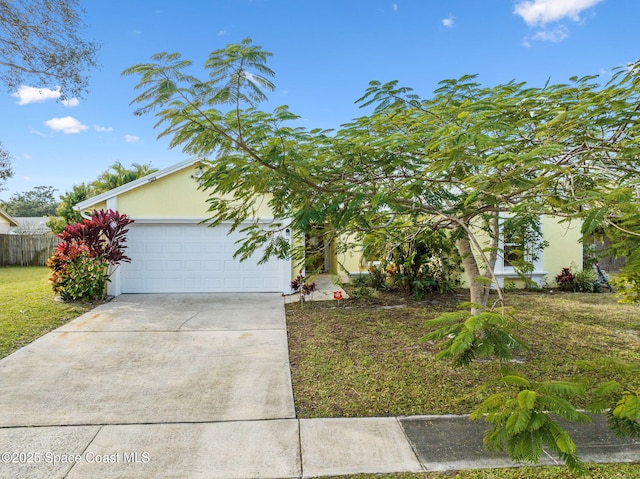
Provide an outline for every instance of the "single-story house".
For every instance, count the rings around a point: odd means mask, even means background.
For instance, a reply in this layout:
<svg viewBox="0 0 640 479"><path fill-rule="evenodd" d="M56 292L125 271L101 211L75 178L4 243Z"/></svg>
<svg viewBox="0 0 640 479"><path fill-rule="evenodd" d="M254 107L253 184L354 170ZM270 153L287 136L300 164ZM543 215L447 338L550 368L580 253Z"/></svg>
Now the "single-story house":
<svg viewBox="0 0 640 479"><path fill-rule="evenodd" d="M243 234L238 229L229 235L230 225L224 224L211 228L204 221L211 216L207 209L208 192L198 189L198 180L201 173L198 160L190 159L78 203L75 208L83 212L104 209L111 209L127 215L135 221L129 228L126 254L132 259L132 263L123 263L114 273L109 284L109 294L133 293L212 292L290 292L290 282L298 273L298 266L290 260L272 259L265 264L257 264L262 253L258 252L251 259L241 262L232 257ZM554 275L572 262L582 264L582 248L579 242L579 228L565 226L552 219L546 219L543 225L544 234L550 245L541 256L535 273ZM349 273L358 274L367 270L358 251L337 255L331 245L326 245L323 270L338 273L338 264ZM260 220L267 223L273 219L265 198L257 198L256 205ZM503 262L495 268L502 279L512 276L513 271ZM288 231L283 233L291 242L293 234Z"/></svg>
<svg viewBox="0 0 640 479"><path fill-rule="evenodd" d="M0 234L8 234L11 228L20 226L16 219L12 217L7 213L0 208Z"/></svg>

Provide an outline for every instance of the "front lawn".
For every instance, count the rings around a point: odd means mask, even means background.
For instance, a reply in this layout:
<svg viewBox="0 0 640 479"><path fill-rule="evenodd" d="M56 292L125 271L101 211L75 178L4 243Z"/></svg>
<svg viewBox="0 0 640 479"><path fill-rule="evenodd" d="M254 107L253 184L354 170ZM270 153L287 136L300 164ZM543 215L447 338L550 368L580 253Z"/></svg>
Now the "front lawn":
<svg viewBox="0 0 640 479"><path fill-rule="evenodd" d="M293 387L297 413L301 417L350 417L429 414L467 414L483 399L492 393L481 386L490 378L496 377L498 366L495 362L477 362L466 368L453 369L448 362L434 360L435 344L418 342L426 332L424 322L443 312L455 310L456 304L467 299L465 293L446 295L433 295L418 303L409 298L387 295L379 302L342 301L340 305L330 302L306 303L303 309L298 303L287 306L287 316ZM510 293L507 302L518 310L517 317L522 326L519 333L531 346L531 350L517 353L518 364L512 365L532 380L572 380L578 372L574 363L578 360L616 358L640 363L640 309L637 305L619 304L611 294L540 293ZM633 387L640 387L640 378L632 376Z"/></svg>
<svg viewBox="0 0 640 479"><path fill-rule="evenodd" d="M418 341L426 333L424 322L444 312L455 310L457 304L469 298L465 293L431 296L419 303L409 298L386 294L377 300L365 302L352 301L307 303L287 305L287 326L295 405L298 416L306 418L468 413L492 392L483 386L484 381L496 377L498 366L490 361L477 362L468 368L453 369L448 362L435 360L436 345ZM640 365L640 309L637 305L619 304L611 294L511 293L507 302L519 311L516 316L521 325L519 333L531 346L531 350L518 353L517 361L511 365L533 380L572 380L577 376L576 360L621 359ZM578 478L564 467L524 467L511 469L484 469L442 473L367 475L348 476L353 479L393 478L398 479L513 479L536 478L555 479ZM589 477L600 479L628 478L640 479L640 464L589 464ZM636 371L624 377L629 387L640 388L640 378ZM603 373L592 373L593 377L607 378Z"/></svg>
<svg viewBox="0 0 640 479"><path fill-rule="evenodd" d="M89 310L91 306L79 304L66 304L55 301L51 287L48 282L49 270L43 267L0 267L0 358L4 357L72 319Z"/></svg>
<svg viewBox="0 0 640 479"><path fill-rule="evenodd" d="M640 464L592 464L588 466L588 475L584 476L571 473L564 467L526 467L506 469L487 469L467 470L455 472L437 473L408 473L383 475L371 474L351 475L332 479L579 479L585 477L589 479L640 479Z"/></svg>

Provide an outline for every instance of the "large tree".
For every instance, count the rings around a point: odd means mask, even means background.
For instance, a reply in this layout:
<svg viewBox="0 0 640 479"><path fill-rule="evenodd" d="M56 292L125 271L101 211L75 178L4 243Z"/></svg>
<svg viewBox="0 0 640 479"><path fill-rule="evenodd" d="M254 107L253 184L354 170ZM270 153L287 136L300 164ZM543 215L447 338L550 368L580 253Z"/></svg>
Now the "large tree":
<svg viewBox="0 0 640 479"><path fill-rule="evenodd" d="M32 190L22 193L16 193L11 196L9 200L2 205L5 210L12 216L31 217L45 217L54 213L56 208L56 201L54 195L56 190L50 186L35 186Z"/></svg>
<svg viewBox="0 0 640 479"><path fill-rule="evenodd" d="M326 239L355 238L379 229L407 229L408 235L417 229L446 229L451 235L463 260L470 287L471 311L447 313L429 323L435 330L424 338L440 342L441 356L451 358L457 366L467 364L479 356L497 356L502 362L511 358L511 349L522 345L510 330L514 322L505 311L487 305L497 253L502 222L533 224L541 213L582 220L584 233L606 225L617 230L629 241L636 241L640 182L640 63L619 69L606 84L598 84L597 77L571 78L568 83L533 87L514 82L492 87L481 86L474 75L443 81L431 97L423 98L394 82L372 82L359 103L373 110L334 131L306 130L294 122L299 118L283 106L269 113L256 108L274 86L266 62L271 54L247 40L212 52L204 64L210 76L203 81L186 73L191 64L176 54L157 53L150 63L133 66L123 73L140 75L137 114L155 112L162 135L189 154L211 159L201 185L208 190L212 224L232 220L235 226L253 221L237 254L244 258L252 254L258 245L266 245L266 255L292 253L280 232L286 229L327 235ZM585 384L549 381L536 383L514 373L503 376L499 390L474 413L493 424L486 441L492 446L506 449L514 459L538 461L544 444L573 467L579 466L575 445L557 421L557 416L574 421L590 420L567 400L584 392ZM640 394L637 389L637 366L631 365L630 382L614 380L593 388L593 410L609 410L610 425L620 434L640 435ZM256 219L253 197L267 193L275 221L266 226ZM614 367L611 378L622 368Z"/></svg>
<svg viewBox="0 0 640 479"><path fill-rule="evenodd" d="M10 90L14 90L27 81L33 87L59 88L63 99L82 95L88 88L88 71L97 66L96 53L98 46L95 42L83 39L80 35L83 25L81 18L84 11L80 6L80 0L0 0L0 79Z"/></svg>
<svg viewBox="0 0 640 479"><path fill-rule="evenodd" d="M124 73L140 75L139 115L153 110L164 128L159 135L172 137L171 146L181 146L186 153L213 159L202 183L211 191L210 208L215 221L234 220L236 224L253 219L252 196L269 192L275 221L268 229L256 221L239 253L247 257L258 244L269 244L267 252L285 254L286 244L276 232L284 228L305 231L320 226L328 237L340 237L408 223L397 219L411 217L410 224L432 228L448 228L453 232L471 287L471 301L480 307L486 306L498 245L500 215L530 219L544 213L586 218L586 230L601 222L614 222L619 212L612 197L626 194L626 203L634 204L638 175L638 122L640 99L638 67L620 69L606 85L596 84L596 77L572 78L569 83L535 88L516 82L485 88L472 76L443 81L431 98L423 99L395 82L373 82L359 103L375 108L370 114L354 120L334 132L302 129L295 124L298 117L282 106L270 113L258 110L256 105L266 98L265 90L273 90L272 71L265 65L270 54L247 40L211 53L204 66L211 71L208 80L200 80L186 73L191 64L176 54L155 54L153 62L130 67ZM490 244L480 243L477 231L483 231Z"/></svg>

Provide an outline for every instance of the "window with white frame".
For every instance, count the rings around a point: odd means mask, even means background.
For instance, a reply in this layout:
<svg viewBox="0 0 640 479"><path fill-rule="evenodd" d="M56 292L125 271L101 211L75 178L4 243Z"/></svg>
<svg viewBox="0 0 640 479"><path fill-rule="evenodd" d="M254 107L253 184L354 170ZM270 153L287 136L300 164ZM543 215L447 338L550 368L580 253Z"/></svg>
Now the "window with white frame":
<svg viewBox="0 0 640 479"><path fill-rule="evenodd" d="M499 245L500 251L496 262L495 273L500 285L504 285L504 278L527 278L541 286L546 274L543 270L543 250L547 245L543 238L541 217L513 217L502 217L500 221L500 238Z"/></svg>

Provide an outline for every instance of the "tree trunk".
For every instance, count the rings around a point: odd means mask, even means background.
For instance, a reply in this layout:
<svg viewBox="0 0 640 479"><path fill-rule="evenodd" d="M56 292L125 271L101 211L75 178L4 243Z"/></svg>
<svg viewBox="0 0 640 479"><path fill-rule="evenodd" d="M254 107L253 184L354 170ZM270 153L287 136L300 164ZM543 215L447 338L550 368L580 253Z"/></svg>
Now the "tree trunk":
<svg viewBox="0 0 640 479"><path fill-rule="evenodd" d="M486 276L481 273L476 257L473 253L470 239L466 236L456 241L456 246L462 258L463 265L468 278L470 293L470 302L485 308L487 307L490 289L490 282L485 281ZM474 305L471 309L472 314L478 314L482 308Z"/></svg>

